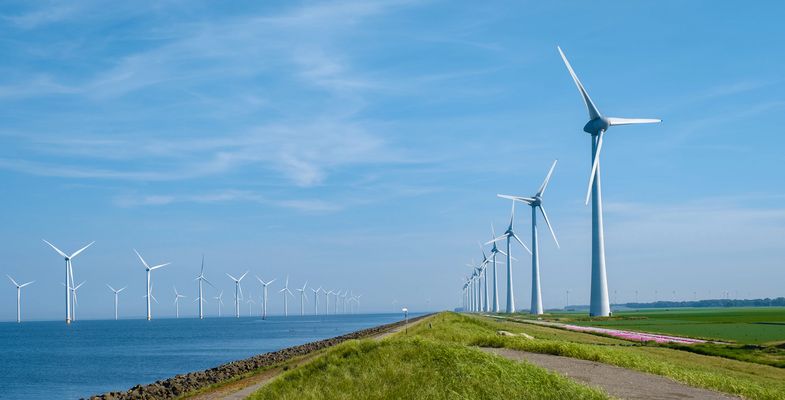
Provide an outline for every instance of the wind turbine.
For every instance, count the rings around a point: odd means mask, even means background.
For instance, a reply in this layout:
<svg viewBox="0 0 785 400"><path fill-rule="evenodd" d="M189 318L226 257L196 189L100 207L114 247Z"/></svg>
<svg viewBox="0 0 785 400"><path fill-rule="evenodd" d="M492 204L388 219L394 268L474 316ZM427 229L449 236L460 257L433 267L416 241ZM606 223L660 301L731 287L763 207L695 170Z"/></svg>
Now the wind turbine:
<svg viewBox="0 0 785 400"><path fill-rule="evenodd" d="M92 245L94 241L80 249L70 255L68 255L56 247L51 242L41 239L65 259L66 269L66 281L65 285L66 301L66 323L71 323L71 297L69 291L73 284L72 259L79 255L82 252Z"/></svg>
<svg viewBox="0 0 785 400"><path fill-rule="evenodd" d="M241 275L239 279L234 277L227 273L226 275L235 282L235 302L236 314L236 318L239 318L240 316L239 302L242 295L242 291L240 281L247 275L248 271Z"/></svg>
<svg viewBox="0 0 785 400"><path fill-rule="evenodd" d="M537 209L539 209L544 219L557 246L560 247L554 231L549 221L547 214L542 205L542 197L546 189L558 160L554 160L550 169L539 189L533 197L526 197L503 195L498 195L498 197L520 202L531 206L532 213L532 292L530 314L539 315L543 314L542 296L541 291L540 275L539 252L539 246L537 226Z"/></svg>
<svg viewBox="0 0 785 400"><path fill-rule="evenodd" d="M251 295L249 293L249 299L248 297L247 303L249 307L249 317L252 317L252 305L256 303L253 300Z"/></svg>
<svg viewBox="0 0 785 400"><path fill-rule="evenodd" d="M218 304L218 315L219 319L221 317L221 313L222 305L224 304L222 300L223 292L223 290L222 289L218 296L215 296L214 299L216 299Z"/></svg>
<svg viewBox="0 0 785 400"><path fill-rule="evenodd" d="M348 289L346 289L343 294L342 296L343 314L346 314L346 310L348 293L349 292Z"/></svg>
<svg viewBox="0 0 785 400"><path fill-rule="evenodd" d="M314 315L317 315L318 317L318 293L323 289L320 287L317 289L315 289L311 288L311 289L314 294L314 307L315 307L314 311Z"/></svg>
<svg viewBox="0 0 785 400"><path fill-rule="evenodd" d="M498 313L500 309L499 304L498 290L497 273L497 264L496 255L499 254L506 256L506 253L498 249L495 240L492 244L491 255L491 262L493 266L493 295L492 306L491 310L495 313ZM492 222L491 226L492 234L492 239L496 238L495 230ZM511 258L516 261L518 259Z"/></svg>
<svg viewBox="0 0 785 400"><path fill-rule="evenodd" d="M268 296L268 286L276 280L277 279L272 279L271 281L267 282L263 281L262 279L257 276L256 275L257 280L263 285L263 302L262 315L262 319L266 319L267 312Z"/></svg>
<svg viewBox="0 0 785 400"><path fill-rule="evenodd" d="M287 293L293 297L294 297L293 293L289 290L288 285L288 279L289 277L287 276L285 284L285 286L283 289L279 290L279 293L283 293L284 307L284 312L286 317L288 317L288 298L286 297Z"/></svg>
<svg viewBox="0 0 785 400"><path fill-rule="evenodd" d="M590 119L582 129L592 136L592 164L585 204L592 198L592 268L590 310L590 316L609 316L610 312L605 261L605 250L600 175L600 153L602 148L604 133L612 126L623 125L660 123L661 119L648 119L607 117L602 114L595 105L574 71L561 48L557 47L563 61L579 91L587 108Z"/></svg>
<svg viewBox="0 0 785 400"><path fill-rule="evenodd" d="M115 315L115 320L118 320L118 306L119 300L118 302L119 293L126 289L126 287L124 287L118 290L115 290L112 286L107 284L107 286L114 294Z"/></svg>
<svg viewBox="0 0 785 400"><path fill-rule="evenodd" d="M72 293L74 304L73 303L72 314L72 320L76 322L76 311L78 303L77 294L77 290L87 281L83 281L83 282L76 286L76 287L72 288Z"/></svg>
<svg viewBox="0 0 785 400"><path fill-rule="evenodd" d="M301 304L301 316L304 316L304 302L308 301L306 296L305 296L307 284L307 280L306 282L302 288L297 288L296 291L300 292Z"/></svg>
<svg viewBox="0 0 785 400"><path fill-rule="evenodd" d="M323 292L325 296L325 315L329 315L329 296L334 292L330 291L325 290L327 289L322 289Z"/></svg>
<svg viewBox="0 0 785 400"><path fill-rule="evenodd" d="M21 305L20 307L21 299L21 288L22 288L31 284L35 282L36 281L32 281L19 285L13 278L8 275L7 276L16 287L17 291L17 323L21 323Z"/></svg>
<svg viewBox="0 0 785 400"><path fill-rule="evenodd" d="M146 270L146 274L147 294L146 298L147 314L146 316L147 320L151 320L151 298L157 302L151 294L152 293L151 274L152 271L166 266L172 263L166 263L153 266L149 266L136 249L134 251L144 266Z"/></svg>
<svg viewBox="0 0 785 400"><path fill-rule="evenodd" d="M194 300L198 302L198 308L199 318L202 319L204 318L203 305L206 301L203 297L203 289L202 282L205 282L217 290L217 289L210 281L205 278L204 273L204 256L203 254L202 259L200 274L194 279L198 281L198 296L196 300ZM219 308L219 315L220 313L220 306Z"/></svg>
<svg viewBox="0 0 785 400"><path fill-rule="evenodd" d="M176 318L179 318L179 300L180 298L184 298L187 297L179 293L178 292L175 286L174 288L175 298L174 302L176 307ZM200 307L200 312L201 310L201 305Z"/></svg>
<svg viewBox="0 0 785 400"><path fill-rule="evenodd" d="M483 293L484 303L483 312L490 312L492 308L490 302L488 284L488 264L493 264L494 282L494 286L496 283L496 264L495 257L488 258L481 243L477 243L481 249L483 257L483 260L481 264L481 268L483 269ZM498 297L495 301L497 310L498 308ZM495 241L494 243L494 249L495 247Z"/></svg>
<svg viewBox="0 0 785 400"><path fill-rule="evenodd" d="M531 251L515 233L513 228L515 211L515 202L512 202L511 216L509 226L503 235L485 244L488 244L505 239L506 239L507 276L507 290L506 313L514 313L515 309L513 282L511 259L511 250L510 245L512 237L531 254Z"/></svg>

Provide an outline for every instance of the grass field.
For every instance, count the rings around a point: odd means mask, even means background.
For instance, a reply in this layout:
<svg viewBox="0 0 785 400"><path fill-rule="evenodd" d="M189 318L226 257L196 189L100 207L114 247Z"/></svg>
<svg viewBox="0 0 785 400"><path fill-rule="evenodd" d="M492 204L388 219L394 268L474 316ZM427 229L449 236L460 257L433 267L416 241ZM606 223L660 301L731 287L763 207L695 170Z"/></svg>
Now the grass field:
<svg viewBox="0 0 785 400"><path fill-rule="evenodd" d="M735 342L746 344L772 344L785 343L785 308L779 307L751 308L705 308L625 311L614 313L614 318L589 320L585 315L558 314L561 320L571 320L575 324L632 330Z"/></svg>
<svg viewBox="0 0 785 400"><path fill-rule="evenodd" d="M411 398L603 398L604 394L579 385L526 363L516 363L478 351L472 347L502 347L590 360L669 377L687 384L738 395L751 399L785 399L785 369L700 354L659 346L645 345L594 335L528 324L450 313L442 313L410 329L407 335L397 334L381 341L367 340L347 343L330 350L322 357L311 363L292 370L255 394L253 399L292 398L368 398L372 399ZM498 330L530 334L534 339L497 335Z"/></svg>

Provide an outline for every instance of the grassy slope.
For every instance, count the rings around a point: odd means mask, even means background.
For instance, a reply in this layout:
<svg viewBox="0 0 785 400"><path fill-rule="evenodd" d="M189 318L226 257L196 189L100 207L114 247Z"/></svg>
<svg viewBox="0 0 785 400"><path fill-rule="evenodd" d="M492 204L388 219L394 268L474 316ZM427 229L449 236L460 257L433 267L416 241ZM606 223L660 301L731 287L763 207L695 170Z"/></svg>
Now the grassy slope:
<svg viewBox="0 0 785 400"><path fill-rule="evenodd" d="M484 318L451 314L446 314L441 329L425 330L421 327L415 328L414 333L427 337L470 345L493 347L504 347L535 352L559 355L602 362L636 370L667 376L691 385L744 396L755 399L785 399L785 370L772 367L702 355L661 347L637 345L608 338L519 323L501 323ZM524 332L534 336L535 341L517 337L504 337L494 334L499 328L517 333Z"/></svg>
<svg viewBox="0 0 785 400"><path fill-rule="evenodd" d="M559 375L551 373L527 363L518 363L458 344L409 336L397 335L381 341L369 339L344 343L328 351L326 355L306 365L288 372L253 395L252 399L427 399L509 398L522 399L607 399L602 392L577 384Z"/></svg>

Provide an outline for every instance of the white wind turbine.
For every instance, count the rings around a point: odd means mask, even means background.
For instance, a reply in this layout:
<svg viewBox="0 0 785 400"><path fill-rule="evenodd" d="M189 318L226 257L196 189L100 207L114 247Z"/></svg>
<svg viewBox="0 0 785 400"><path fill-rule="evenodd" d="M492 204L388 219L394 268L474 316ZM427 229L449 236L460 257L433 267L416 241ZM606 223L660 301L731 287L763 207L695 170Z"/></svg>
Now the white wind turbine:
<svg viewBox="0 0 785 400"><path fill-rule="evenodd" d="M72 314L72 321L76 321L76 311L78 303L77 294L77 290L87 282L83 280L83 282L76 286L76 287L72 288L72 293L74 304L73 303Z"/></svg>
<svg viewBox="0 0 785 400"><path fill-rule="evenodd" d="M255 304L251 295L249 293L249 296L247 300L247 303L249 307L249 317L252 317L252 305Z"/></svg>
<svg viewBox="0 0 785 400"><path fill-rule="evenodd" d="M146 281L147 295L145 296L146 300L147 312L146 316L147 320L151 320L151 298L157 302L152 295L151 271L164 267L172 263L166 263L153 266L149 266L136 249L134 251L144 266L146 271Z"/></svg>
<svg viewBox="0 0 785 400"><path fill-rule="evenodd" d="M542 197L546 189L558 160L555 160L552 165L548 173L536 194L532 197L526 197L503 195L498 195L498 197L520 202L531 206L532 212L532 293L530 314L539 315L543 314L542 296L541 291L539 253L539 246L537 226L537 209L539 209L552 235L557 247L560 247L554 231L549 221L547 214L542 205Z"/></svg>
<svg viewBox="0 0 785 400"><path fill-rule="evenodd" d="M176 318L179 318L179 302L180 298L185 298L186 296L181 294L177 291L176 287L173 287L175 295L175 299L174 301L176 308Z"/></svg>
<svg viewBox="0 0 785 400"><path fill-rule="evenodd" d="M494 286L496 283L496 264L495 257L488 258L485 252L482 244L478 243L480 247L482 252L483 260L481 264L483 276L483 299L484 303L483 312L489 312L492 310L490 296L489 298L488 279L488 264L493 264L494 282ZM496 303L498 300L496 298Z"/></svg>
<svg viewBox="0 0 785 400"><path fill-rule="evenodd" d="M224 304L222 300L223 292L223 290L222 289L218 296L216 296L213 298L217 300L218 308L218 315L219 319L221 317L221 313L222 305Z"/></svg>
<svg viewBox="0 0 785 400"><path fill-rule="evenodd" d="M311 288L311 289L314 294L314 315L318 315L318 296L319 292L323 289L320 287L317 289L315 289Z"/></svg>
<svg viewBox="0 0 785 400"><path fill-rule="evenodd" d="M511 252L510 243L513 238L531 254L531 251L515 233L513 228L515 211L515 202L512 202L511 216L509 226L503 235L485 244L487 244L506 239L507 276L507 290L506 313L514 313L515 309L514 292L511 259Z"/></svg>
<svg viewBox="0 0 785 400"><path fill-rule="evenodd" d="M66 323L70 323L72 318L71 307L71 295L70 290L73 286L73 280L72 259L92 245L94 241L80 249L70 255L68 255L56 247L51 243L45 240L42 240L47 244L65 259L66 267L66 281L65 285L66 291Z"/></svg>
<svg viewBox="0 0 785 400"><path fill-rule="evenodd" d="M496 259L497 254L501 254L505 256L507 254L498 249L496 242L495 241L492 243L491 256L491 263L493 266L492 300L491 311L495 313L498 313L500 309L499 304L498 288L497 267L498 263ZM492 235L492 239L496 238L495 231L492 223L491 225ZM517 259L513 258L511 259L517 261Z"/></svg>
<svg viewBox="0 0 785 400"><path fill-rule="evenodd" d="M347 299L349 290L347 289L346 289L341 297L342 297L343 313L344 314L346 314Z"/></svg>
<svg viewBox="0 0 785 400"><path fill-rule="evenodd" d="M194 279L198 281L198 296L195 300L198 304L198 308L199 318L202 319L204 318L203 305L206 301L203 296L203 287L202 283L205 282L217 290L217 289L204 275L204 256L203 254L202 259L200 274ZM220 305L219 307L219 315L220 313Z"/></svg>
<svg viewBox="0 0 785 400"><path fill-rule="evenodd" d="M330 291L325 290L327 289L322 289L323 292L325 296L325 315L329 315L329 296L334 292Z"/></svg>
<svg viewBox="0 0 785 400"><path fill-rule="evenodd" d="M605 253L600 174L600 155L604 134L610 127L620 125L660 123L661 119L649 119L606 117L597 108L572 68L561 48L557 48L586 105L590 120L585 125L583 130L592 136L592 165L586 199L586 204L592 198L592 268L590 310L590 316L609 316L610 312L605 261Z"/></svg>
<svg viewBox="0 0 785 400"><path fill-rule="evenodd" d="M226 275L235 282L235 304L236 318L240 318L240 313L239 302L242 296L241 280L247 275L248 271L247 271L239 277L241 278L236 278L231 275L227 273Z"/></svg>
<svg viewBox="0 0 785 400"><path fill-rule="evenodd" d="M158 301L154 296L152 292L153 291L153 287L152 282L150 285L148 294L147 294L141 297L146 298L149 305L149 303L151 298L156 304L160 304Z"/></svg>
<svg viewBox="0 0 785 400"><path fill-rule="evenodd" d="M116 320L118 320L118 307L119 301L118 296L119 298L119 293L126 289L126 287L124 287L118 290L115 290L112 286L107 284L107 286L114 294L115 321Z"/></svg>
<svg viewBox="0 0 785 400"><path fill-rule="evenodd" d="M262 279L257 276L256 275L257 280L262 284L263 288L263 300L262 315L262 319L266 319L267 312L268 298L268 286L273 283L276 279L272 279L271 281L267 282L263 281Z"/></svg>
<svg viewBox="0 0 785 400"><path fill-rule="evenodd" d="M285 282L285 286L283 289L279 290L279 293L283 293L284 307L284 313L288 318L288 301L287 294L292 295L290 296L294 297L293 293L289 290L288 285L288 275Z"/></svg>
<svg viewBox="0 0 785 400"><path fill-rule="evenodd" d="M7 275L7 276L16 287L17 291L17 323L21 323L21 288L25 287L35 282L36 281L32 281L19 285L11 276Z"/></svg>
<svg viewBox="0 0 785 400"><path fill-rule="evenodd" d="M301 306L301 316L304 316L304 304L307 300L305 293L306 293L307 281L306 282L302 288L296 288L296 291L300 292Z"/></svg>

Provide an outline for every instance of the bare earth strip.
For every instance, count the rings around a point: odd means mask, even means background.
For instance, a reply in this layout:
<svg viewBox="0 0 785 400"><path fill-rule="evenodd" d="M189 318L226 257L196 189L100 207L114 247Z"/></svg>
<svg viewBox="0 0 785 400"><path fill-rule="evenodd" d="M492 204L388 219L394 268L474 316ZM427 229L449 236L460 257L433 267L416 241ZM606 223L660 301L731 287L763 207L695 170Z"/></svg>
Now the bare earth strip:
<svg viewBox="0 0 785 400"><path fill-rule="evenodd" d="M527 352L501 348L480 348L486 352L496 354L515 361L526 361L551 371L557 372L583 384L600 388L613 397L624 399L675 400L695 399L699 400L720 399L740 399L732 396L704 389L691 387L661 376L639 372L606 364L560 356Z"/></svg>
<svg viewBox="0 0 785 400"><path fill-rule="evenodd" d="M192 397L188 397L189 400L242 400L247 398L252 394L266 385L271 382L285 371L284 366L279 366L250 377L243 379L237 381L209 392L200 394ZM291 364L286 364L290 368L294 368L298 365L301 365L309 362L321 355L324 351L318 351L299 359ZM381 340L391 335L405 330L406 326L397 326L377 335L368 337L371 339ZM409 324L410 328L423 320L418 320Z"/></svg>

